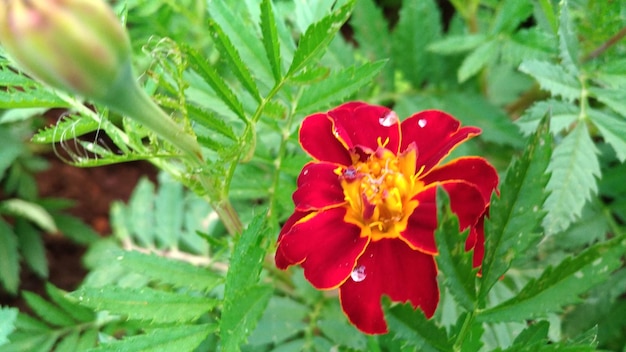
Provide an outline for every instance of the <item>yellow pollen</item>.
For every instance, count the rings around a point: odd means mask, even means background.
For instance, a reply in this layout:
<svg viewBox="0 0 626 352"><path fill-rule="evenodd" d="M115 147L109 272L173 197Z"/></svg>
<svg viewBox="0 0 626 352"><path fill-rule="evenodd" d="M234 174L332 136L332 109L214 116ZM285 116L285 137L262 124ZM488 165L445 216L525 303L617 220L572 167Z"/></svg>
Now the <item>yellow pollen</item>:
<svg viewBox="0 0 626 352"><path fill-rule="evenodd" d="M418 202L412 199L423 187L423 183L419 181L415 171L416 152L414 149L408 150L403 154L397 155L383 147L389 142L382 143L379 137L379 148L364 161L357 159L351 167L334 170L339 175L348 209L345 220L362 228L362 236L370 237L374 241L386 238L397 238L406 229L409 216L417 206Z"/></svg>

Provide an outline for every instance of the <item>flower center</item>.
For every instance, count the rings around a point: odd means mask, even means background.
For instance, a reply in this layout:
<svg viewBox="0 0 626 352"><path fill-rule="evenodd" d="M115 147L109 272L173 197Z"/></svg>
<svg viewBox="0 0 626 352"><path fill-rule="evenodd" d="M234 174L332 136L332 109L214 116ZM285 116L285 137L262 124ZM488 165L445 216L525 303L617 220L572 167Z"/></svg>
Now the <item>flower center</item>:
<svg viewBox="0 0 626 352"><path fill-rule="evenodd" d="M348 208L345 220L362 228L361 236L370 238L375 241L385 238L397 238L406 229L408 218L417 206L418 202L412 199L424 185L417 179L415 163L416 159L416 148L410 148L401 155L397 155L381 146L364 160L360 155L354 155L355 162L351 166L338 168L336 172L339 176Z"/></svg>

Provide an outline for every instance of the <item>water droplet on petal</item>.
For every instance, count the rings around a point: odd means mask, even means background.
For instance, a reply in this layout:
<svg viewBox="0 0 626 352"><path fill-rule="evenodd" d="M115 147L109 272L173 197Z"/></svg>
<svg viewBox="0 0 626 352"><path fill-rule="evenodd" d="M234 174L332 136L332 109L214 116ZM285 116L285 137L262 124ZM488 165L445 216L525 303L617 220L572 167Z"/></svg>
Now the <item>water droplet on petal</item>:
<svg viewBox="0 0 626 352"><path fill-rule="evenodd" d="M390 127L393 125L398 123L399 119L396 113L392 111L391 111L379 118L379 122L382 126L386 127Z"/></svg>
<svg viewBox="0 0 626 352"><path fill-rule="evenodd" d="M424 128L427 124L427 120L425 119L422 119L418 120L418 123L419 127Z"/></svg>
<svg viewBox="0 0 626 352"><path fill-rule="evenodd" d="M357 282L361 282L362 281L366 278L365 267L366 266L361 265L357 267L351 272L351 277L353 281Z"/></svg>
<svg viewBox="0 0 626 352"><path fill-rule="evenodd" d="M307 169L303 170L303 175L305 175L305 176L310 172L308 171L310 170Z"/></svg>

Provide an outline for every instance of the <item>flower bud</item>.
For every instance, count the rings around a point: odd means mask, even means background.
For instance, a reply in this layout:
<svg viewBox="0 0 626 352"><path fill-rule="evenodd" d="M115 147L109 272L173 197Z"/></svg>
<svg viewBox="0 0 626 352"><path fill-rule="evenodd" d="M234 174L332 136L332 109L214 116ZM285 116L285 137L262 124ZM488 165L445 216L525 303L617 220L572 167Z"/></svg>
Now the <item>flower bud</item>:
<svg viewBox="0 0 626 352"><path fill-rule="evenodd" d="M108 5L100 0L3 0L0 6L0 41L5 49L22 69L36 78L55 88L73 92L97 100L107 95L112 84L130 63L130 43L126 32Z"/></svg>

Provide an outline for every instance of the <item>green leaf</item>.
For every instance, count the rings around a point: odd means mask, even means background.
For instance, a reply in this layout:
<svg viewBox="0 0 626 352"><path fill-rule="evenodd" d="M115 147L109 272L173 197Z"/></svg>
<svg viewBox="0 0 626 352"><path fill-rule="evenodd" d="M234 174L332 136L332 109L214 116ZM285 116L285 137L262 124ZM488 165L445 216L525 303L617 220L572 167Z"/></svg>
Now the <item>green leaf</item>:
<svg viewBox="0 0 626 352"><path fill-rule="evenodd" d="M242 84L244 88L248 91L257 102L261 102L261 97L256 84L253 79L251 74L244 62L242 61L238 51L219 25L214 21L210 20L209 23L210 28L220 53L227 61L233 72ZM224 88L216 88L215 86L211 85L216 91Z"/></svg>
<svg viewBox="0 0 626 352"><path fill-rule="evenodd" d="M0 109L22 108L55 107L68 107L67 103L61 99L47 88L35 81L10 68L5 61L0 63L0 86L3 86L3 91L0 95Z"/></svg>
<svg viewBox="0 0 626 352"><path fill-rule="evenodd" d="M241 16L241 12L234 11L228 1L211 1L208 6L211 17L223 30L239 53L243 62L248 66L252 74L260 84L270 84L273 80L272 70L267 59L267 54L264 49L262 41L256 34L256 23L249 23L245 22L246 16Z"/></svg>
<svg viewBox="0 0 626 352"><path fill-rule="evenodd" d="M441 40L436 41L430 44L427 49L433 52L444 55L449 55L463 53L475 49L486 41L487 37L481 33L475 33L471 34L450 35Z"/></svg>
<svg viewBox="0 0 626 352"><path fill-rule="evenodd" d="M618 159L622 162L626 161L626 119L610 114L605 113L594 109L588 109L588 115L590 119L598 129L607 143L609 143L616 153Z"/></svg>
<svg viewBox="0 0 626 352"><path fill-rule="evenodd" d="M362 87L370 83L385 65L386 61L378 61L371 63L366 63L357 67L350 67L333 74L323 81L312 84L304 90L298 104L297 112L304 114L327 108L330 104L339 102L353 94Z"/></svg>
<svg viewBox="0 0 626 352"><path fill-rule="evenodd" d="M459 224L457 216L451 210L447 193L442 189L438 188L437 193L437 208L438 226L435 232L435 238L439 254L435 258L437 262L438 269L442 272L445 278L444 282L456 299L459 304L468 311L473 311L476 298L476 285L475 280L478 269L474 270L472 263L472 252L465 251L465 240L467 237L467 233L459 234Z"/></svg>
<svg viewBox="0 0 626 352"><path fill-rule="evenodd" d="M145 247L155 247L154 228L154 184L146 178L141 178L132 193L127 207L121 205L124 209L119 212L119 220L112 219L112 222L119 222L126 227L126 231L130 230L139 241L140 244ZM118 229L116 228L116 234Z"/></svg>
<svg viewBox="0 0 626 352"><path fill-rule="evenodd" d="M34 143L48 144L61 142L62 141L73 140L81 136L95 131L102 127L96 120L79 114L72 114L70 115L66 115L62 118L53 126L42 129L36 132L36 134L31 138Z"/></svg>
<svg viewBox="0 0 626 352"><path fill-rule="evenodd" d="M212 132L215 132L221 135L226 137L232 141L236 141L237 137L233 130L231 126L222 119L218 117L213 113L199 107L192 105L188 104L186 107L189 115L189 118Z"/></svg>
<svg viewBox="0 0 626 352"><path fill-rule="evenodd" d="M180 233L183 225L184 215L184 200L183 185L178 181L173 179L169 174L163 172L158 175L158 182L159 186L155 200L155 226L156 224L155 234L165 248L173 248L177 247L178 239L178 233Z"/></svg>
<svg viewBox="0 0 626 352"><path fill-rule="evenodd" d="M19 269L18 246L18 242L12 228L0 217L0 282L9 293L14 294L17 292L19 281Z"/></svg>
<svg viewBox="0 0 626 352"><path fill-rule="evenodd" d="M239 345L255 327L258 320L263 312L272 292L271 287L257 285L265 253L267 233L266 218L264 212L257 215L241 235L236 244L231 258L230 267L226 279L224 293L224 306L220 326L222 342L225 350L229 351Z"/></svg>
<svg viewBox="0 0 626 352"><path fill-rule="evenodd" d="M171 327L151 329L145 334L128 337L122 340L107 343L103 343L97 348L89 350L95 352L145 352L178 351L176 352L196 351L198 347L207 337L211 333L215 331L216 327L214 325L204 324L202 325L186 325Z"/></svg>
<svg viewBox="0 0 626 352"><path fill-rule="evenodd" d="M574 104L554 99L547 99L549 100L537 102L524 112L524 114L515 122L525 135L529 135L535 131L540 122L546 114L550 117L550 129L553 134L556 134L567 129L578 119L580 111L579 107Z"/></svg>
<svg viewBox="0 0 626 352"><path fill-rule="evenodd" d="M249 341L251 345L279 344L293 336L298 334L307 327L305 320L310 311L308 307L289 298L285 297L272 296L268 303L267 307L256 328L249 337Z"/></svg>
<svg viewBox="0 0 626 352"><path fill-rule="evenodd" d="M39 230L31 223L22 218L17 218L15 225L15 232L17 236L21 253L23 258L26 263L40 278L48 278L48 269L44 245Z"/></svg>
<svg viewBox="0 0 626 352"><path fill-rule="evenodd" d="M0 138L3 142L3 148L0 148L0 180L2 180L6 171L20 155L24 150L24 144L17 137L13 135L9 129L1 125L0 126Z"/></svg>
<svg viewBox="0 0 626 352"><path fill-rule="evenodd" d="M498 52L499 43L493 39L482 44L465 58L461 65L457 74L458 80L459 82L463 82L472 77L495 59Z"/></svg>
<svg viewBox="0 0 626 352"><path fill-rule="evenodd" d="M116 256L117 262L121 267L130 272L138 273L158 282L172 285L176 287L185 288L202 291L209 291L221 282L222 279L206 269L184 262L132 251L119 251Z"/></svg>
<svg viewBox="0 0 626 352"><path fill-rule="evenodd" d="M90 226L78 218L70 215L62 214L52 214L54 220L60 232L65 236L75 242L86 246L94 243L101 238L98 233Z"/></svg>
<svg viewBox="0 0 626 352"><path fill-rule="evenodd" d="M26 351L31 352L46 352L51 351L55 343L60 335L52 333L46 332L44 333L37 333L19 336L19 337L11 336L11 342L2 346L2 352L22 352Z"/></svg>
<svg viewBox="0 0 626 352"><path fill-rule="evenodd" d="M580 97L582 88L580 83L577 78L566 72L562 66L556 65L548 62L535 60L524 61L519 67L520 71L530 75L537 80L541 87L556 96L560 96L571 102Z"/></svg>
<svg viewBox="0 0 626 352"><path fill-rule="evenodd" d="M0 202L0 213L24 218L34 223L40 227L45 231L51 233L56 233L58 230L52 217L43 207L38 204L26 201L22 199L14 198L15 199L10 199Z"/></svg>
<svg viewBox="0 0 626 352"><path fill-rule="evenodd" d="M401 305L396 305L392 308L386 309L386 317L390 332L394 337L405 341L416 350L427 352L438 352L453 351L452 346L447 335L446 330L436 325L434 320L428 320L420 309L414 310L409 303Z"/></svg>
<svg viewBox="0 0 626 352"><path fill-rule="evenodd" d="M288 74L290 77L305 67L325 51L331 41L344 23L346 22L355 3L355 0L350 0L343 6L321 20L309 26L300 39L298 46L294 54L293 60L288 70Z"/></svg>
<svg viewBox="0 0 626 352"><path fill-rule="evenodd" d="M579 40L577 34L574 29L574 26L570 17L568 7L568 0L562 0L560 3L560 12L558 33L560 57L564 66L571 75L578 75L579 48L578 45Z"/></svg>
<svg viewBox="0 0 626 352"><path fill-rule="evenodd" d="M543 226L547 234L554 234L564 230L580 215L583 207L592 194L598 193L596 180L601 174L596 148L589 134L586 124L581 120L574 130L570 132L554 150L548 171L552 173L546 189L551 193L544 205L547 214L543 221Z"/></svg>
<svg viewBox="0 0 626 352"><path fill-rule="evenodd" d="M533 11L533 4L528 0L505 0L500 2L497 12L491 26L490 33L494 35L501 33L511 33L517 29L517 27L531 16Z"/></svg>
<svg viewBox="0 0 626 352"><path fill-rule="evenodd" d="M564 259L556 268L548 267L538 279L529 281L523 289L517 295L505 302L481 312L477 316L478 321L489 322L516 321L539 318L550 312L559 312L564 306L580 302L579 296L608 278L612 272L621 266L621 258L626 247L626 242L621 238L617 237L612 240L596 244L577 256Z"/></svg>
<svg viewBox="0 0 626 352"><path fill-rule="evenodd" d="M69 300L66 296L67 292L61 290L49 283L46 283L46 291L52 302L54 303L75 320L79 322L89 322L95 320L95 315L93 311L85 307L78 305L78 303Z"/></svg>
<svg viewBox="0 0 626 352"><path fill-rule="evenodd" d="M528 60L550 60L554 55L555 47L557 46L556 39L552 36L536 27L526 29L522 29L514 33L509 37L505 38L502 44L501 55L502 53L502 60L517 66L522 62Z"/></svg>
<svg viewBox="0 0 626 352"><path fill-rule="evenodd" d="M10 341L6 338L15 330L15 321L18 315L18 308L10 308L0 307L0 347Z"/></svg>
<svg viewBox="0 0 626 352"><path fill-rule="evenodd" d="M412 85L417 88L421 86L424 81L438 75L438 71L441 70L440 59L426 48L441 37L442 27L439 8L434 0L411 0L402 2L398 22L391 37L393 61L395 66Z"/></svg>
<svg viewBox="0 0 626 352"><path fill-rule="evenodd" d="M274 11L271 0L263 0L261 3L261 22L262 38L266 53L271 66L273 75L276 82L280 81L282 77L281 67L280 46L277 30L276 22L274 16Z"/></svg>
<svg viewBox="0 0 626 352"><path fill-rule="evenodd" d="M79 339L80 332L76 330L66 335L55 345L54 352L72 352L77 351L77 346Z"/></svg>
<svg viewBox="0 0 626 352"><path fill-rule="evenodd" d="M189 63L193 70L195 71L203 77L207 84L211 86L219 98L228 106L231 111L235 113L238 118L245 122L247 119L241 102L235 95L219 73L200 53L200 52L189 46L184 46L184 50L188 57Z"/></svg>
<svg viewBox="0 0 626 352"><path fill-rule="evenodd" d="M605 104L610 108L619 113L622 117L626 117L626 94L623 89L610 89L591 87L589 90L592 96L596 97L599 101Z"/></svg>
<svg viewBox="0 0 626 352"><path fill-rule="evenodd" d="M546 321L540 321L531 325L520 333L515 339L513 345L513 346L503 351L510 352L518 352L535 350L548 342L548 333L550 324Z"/></svg>
<svg viewBox="0 0 626 352"><path fill-rule="evenodd" d="M24 291L22 295L28 305L35 313L39 317L44 321L51 325L61 327L76 325L76 321L66 311L55 305L47 301L40 296L28 291Z"/></svg>
<svg viewBox="0 0 626 352"><path fill-rule="evenodd" d="M546 119L529 141L524 153L520 159L516 159L512 162L507 170L505 179L500 188L501 192L500 196L492 196L489 218L485 219L485 251L482 269L482 279L480 283L479 298L484 299L491 288L508 269L511 265L538 237L536 231L540 222L544 215L541 206L546 197L544 190L548 177L545 173L548 166L552 149L552 139L549 130L549 123Z"/></svg>
<svg viewBox="0 0 626 352"><path fill-rule="evenodd" d="M112 314L126 315L129 319L151 321L157 323L180 322L189 322L197 320L200 316L211 310L216 304L216 300L203 297L193 296L181 293L172 293L146 288L126 288L110 286L101 288L84 287L70 294L70 296L78 300L81 304L99 311L107 310Z"/></svg>

